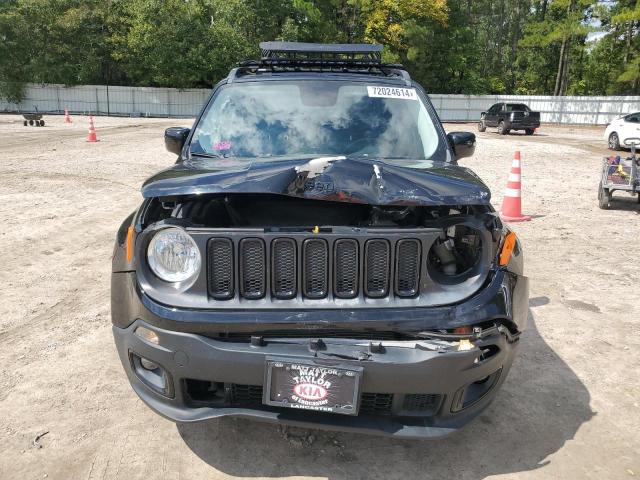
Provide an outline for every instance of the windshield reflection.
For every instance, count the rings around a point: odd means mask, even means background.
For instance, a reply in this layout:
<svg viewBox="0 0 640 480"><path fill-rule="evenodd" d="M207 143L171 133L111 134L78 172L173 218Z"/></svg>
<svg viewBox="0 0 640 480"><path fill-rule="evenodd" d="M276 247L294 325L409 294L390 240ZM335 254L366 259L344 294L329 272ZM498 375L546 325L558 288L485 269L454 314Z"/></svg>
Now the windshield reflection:
<svg viewBox="0 0 640 480"><path fill-rule="evenodd" d="M362 157L422 160L445 156L439 135L427 110L419 97L403 98L370 98L366 83L302 80L295 82L255 82L224 86L208 107L196 129L191 144L191 153L209 156L230 157L269 161L271 157L316 155L321 156L341 155Z"/></svg>

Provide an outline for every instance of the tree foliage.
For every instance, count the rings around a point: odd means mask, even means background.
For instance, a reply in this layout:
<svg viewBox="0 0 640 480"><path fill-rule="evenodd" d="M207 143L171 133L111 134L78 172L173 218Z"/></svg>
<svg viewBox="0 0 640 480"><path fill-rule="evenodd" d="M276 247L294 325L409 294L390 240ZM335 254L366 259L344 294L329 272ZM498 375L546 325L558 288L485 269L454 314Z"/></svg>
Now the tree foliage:
<svg viewBox="0 0 640 480"><path fill-rule="evenodd" d="M0 95L19 100L24 82L75 84L111 84L186 88L212 86L238 61L259 56L258 42L275 39L317 42L374 42L384 44L384 61L404 63L416 79L430 92L454 93L553 94L640 94L640 0L599 1L593 0L1 0L0 5Z"/></svg>

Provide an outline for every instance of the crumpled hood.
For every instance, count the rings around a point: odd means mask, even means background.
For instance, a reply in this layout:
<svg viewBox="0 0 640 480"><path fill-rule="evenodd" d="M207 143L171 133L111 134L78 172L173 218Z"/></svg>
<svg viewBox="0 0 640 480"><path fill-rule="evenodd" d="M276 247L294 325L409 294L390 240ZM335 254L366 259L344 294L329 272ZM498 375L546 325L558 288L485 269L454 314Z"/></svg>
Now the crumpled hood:
<svg viewBox="0 0 640 480"><path fill-rule="evenodd" d="M477 205L490 203L490 191L477 175L467 168L444 162L420 161L403 161L403 166L368 158L350 158L341 156L298 159L282 159L256 162L249 159L205 158L195 157L160 172L147 180L142 187L143 197L165 197L183 195L218 193L269 193L309 199L337 201L378 205Z"/></svg>

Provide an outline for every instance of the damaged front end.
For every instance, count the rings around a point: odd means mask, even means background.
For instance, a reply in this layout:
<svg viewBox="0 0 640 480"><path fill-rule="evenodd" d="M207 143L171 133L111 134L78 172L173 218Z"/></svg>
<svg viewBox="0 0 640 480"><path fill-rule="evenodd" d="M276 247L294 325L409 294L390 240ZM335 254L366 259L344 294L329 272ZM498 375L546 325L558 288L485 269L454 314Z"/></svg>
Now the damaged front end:
<svg viewBox="0 0 640 480"><path fill-rule="evenodd" d="M145 202L137 214L122 225L115 251L112 289L114 332L123 363L136 392L156 411L176 421L192 421L227 415L245 416L269 421L413 437L441 436L456 430L486 407L509 370L520 333L526 324L528 285L522 274L522 253L517 241L504 261L505 228L490 205L488 190L471 172L458 166L432 163L409 169L370 160L332 158L265 163L205 170L201 161L185 162L154 177L144 186ZM360 368L356 417L289 409L267 400L265 366L272 358L283 358L325 367ZM196 274L174 282L161 279L149 258L159 235L187 235L200 261Z"/></svg>
<svg viewBox="0 0 640 480"><path fill-rule="evenodd" d="M474 295L495 275L499 250L506 231L489 203L489 194L484 184L466 168L429 162L422 168L405 168L371 160L332 158L251 164L218 170L202 169L202 163L185 162L156 176L146 183L142 192L148 198L135 219L135 252L130 263L115 267L121 270L134 269L145 293L158 302L175 307L230 310L248 308L263 310L284 309L355 309L430 307L456 304ZM147 259L154 238L169 231L185 232L196 249L203 267L189 279L177 282L162 278Z"/></svg>

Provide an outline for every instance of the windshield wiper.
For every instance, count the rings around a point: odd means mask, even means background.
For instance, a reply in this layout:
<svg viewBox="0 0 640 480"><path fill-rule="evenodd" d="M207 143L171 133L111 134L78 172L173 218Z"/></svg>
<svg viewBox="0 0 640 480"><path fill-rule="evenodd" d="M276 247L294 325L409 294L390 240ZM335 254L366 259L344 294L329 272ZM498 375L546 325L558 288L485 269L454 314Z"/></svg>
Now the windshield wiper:
<svg viewBox="0 0 640 480"><path fill-rule="evenodd" d="M190 155L195 156L203 157L208 158L224 158L222 155L204 152L193 152L189 151Z"/></svg>

